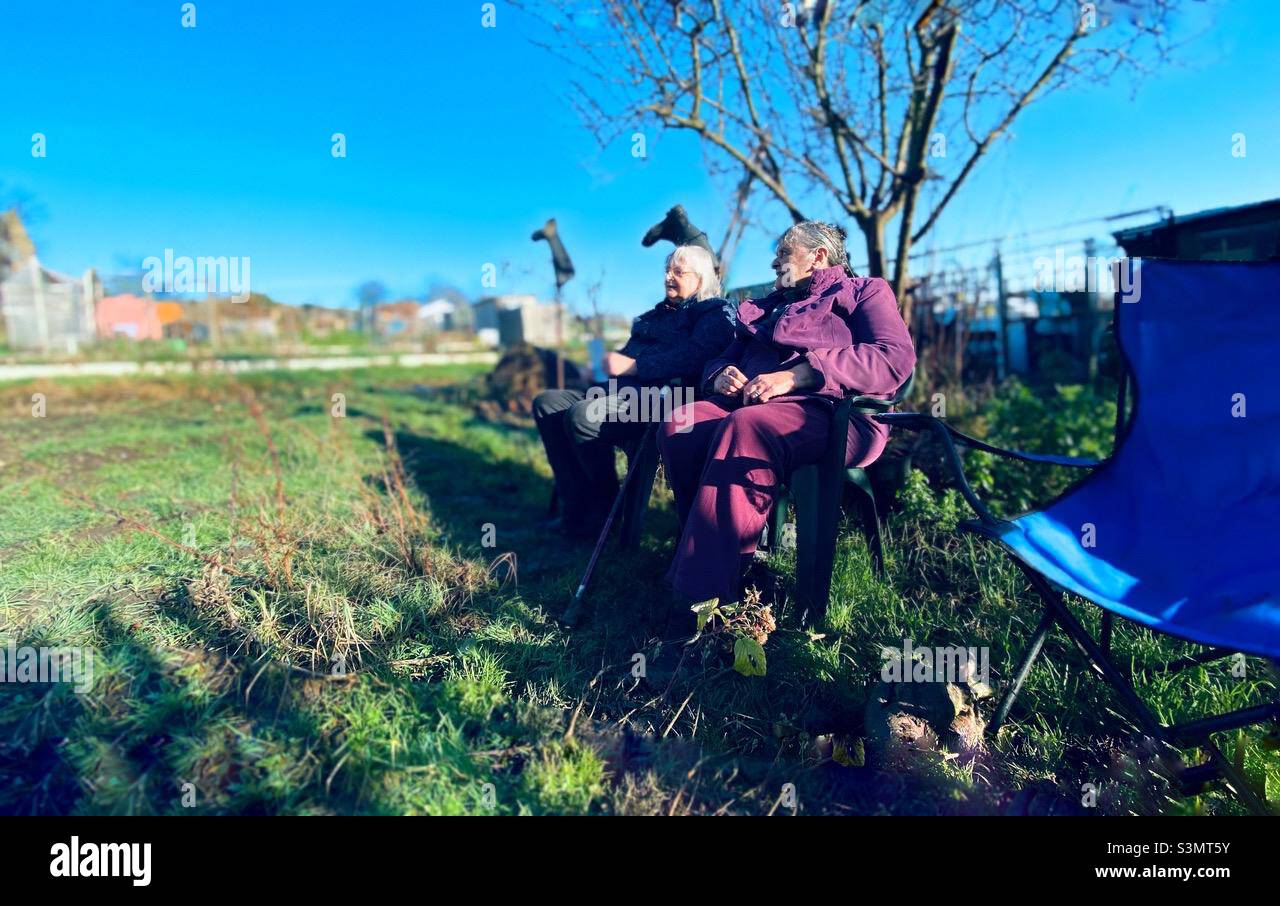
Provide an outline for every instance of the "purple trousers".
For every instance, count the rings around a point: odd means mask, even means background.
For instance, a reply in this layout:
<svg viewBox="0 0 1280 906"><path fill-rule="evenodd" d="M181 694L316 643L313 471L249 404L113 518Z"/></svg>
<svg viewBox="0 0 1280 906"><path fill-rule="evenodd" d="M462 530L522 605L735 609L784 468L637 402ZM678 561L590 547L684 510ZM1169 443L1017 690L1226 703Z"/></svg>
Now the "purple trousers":
<svg viewBox="0 0 1280 906"><path fill-rule="evenodd" d="M668 577L676 590L697 601L718 598L727 603L739 599L743 564L754 552L780 487L786 484L794 468L819 461L828 445L833 407L829 400L792 396L743 407L738 396L715 395L693 403L661 426L659 438L665 473L674 494L682 529ZM882 454L889 428L855 413L850 420L847 463L851 466L867 465Z"/></svg>

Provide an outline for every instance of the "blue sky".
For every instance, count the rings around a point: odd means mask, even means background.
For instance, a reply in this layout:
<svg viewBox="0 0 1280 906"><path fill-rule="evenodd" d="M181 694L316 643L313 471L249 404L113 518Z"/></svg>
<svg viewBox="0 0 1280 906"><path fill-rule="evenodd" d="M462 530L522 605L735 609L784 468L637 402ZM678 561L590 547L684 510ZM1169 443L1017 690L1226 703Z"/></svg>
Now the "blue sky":
<svg viewBox="0 0 1280 906"><path fill-rule="evenodd" d="M502 266L497 291L548 294L552 285L547 247L527 237L547 216L556 216L580 276L565 289L569 302L584 306L587 285L600 279L602 308L633 315L658 299L663 250L638 245L643 231L677 201L717 239L728 209L724 187L707 176L700 149L690 136L672 132L650 140L648 159L633 159L625 142L601 151L563 98L561 64L529 43L520 14L498 2L498 28L480 28L480 3L266 3L197 1L197 28L180 28L180 2L10 4L0 36L0 70L9 89L0 111L0 188L29 197L37 210L31 230L43 262L59 271L121 273L170 247L179 255L250 256L254 289L293 303L352 304L355 285L378 277L398 295L419 294L438 279L479 295L484 263ZM940 246L1163 203L1180 213L1280 196L1280 125L1274 93L1280 82L1280 5L1271 0L1194 3L1180 26L1190 40L1178 59L1132 91L1130 83L1087 86L1050 96L1022 116L949 209L931 241ZM735 261L735 284L767 279L772 230L748 236ZM331 157L330 135L346 134L348 157ZM47 135L47 158L31 157L33 132ZM1231 135L1246 134L1247 157L1231 157Z"/></svg>

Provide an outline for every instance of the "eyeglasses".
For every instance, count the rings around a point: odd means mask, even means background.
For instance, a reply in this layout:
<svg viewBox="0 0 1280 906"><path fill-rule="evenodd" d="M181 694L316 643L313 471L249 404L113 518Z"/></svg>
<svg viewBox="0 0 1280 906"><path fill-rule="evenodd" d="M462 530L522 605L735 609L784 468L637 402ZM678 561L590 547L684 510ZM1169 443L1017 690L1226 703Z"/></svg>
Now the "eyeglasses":
<svg viewBox="0 0 1280 906"><path fill-rule="evenodd" d="M665 274L674 276L678 278L690 275L694 272L676 268L666 268Z"/></svg>

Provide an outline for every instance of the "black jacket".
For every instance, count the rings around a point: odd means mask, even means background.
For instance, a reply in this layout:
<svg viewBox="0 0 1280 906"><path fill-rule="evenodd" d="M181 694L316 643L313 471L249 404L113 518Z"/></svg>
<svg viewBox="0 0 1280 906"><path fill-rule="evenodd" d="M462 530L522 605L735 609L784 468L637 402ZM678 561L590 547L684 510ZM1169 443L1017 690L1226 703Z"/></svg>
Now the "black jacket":
<svg viewBox="0 0 1280 906"><path fill-rule="evenodd" d="M723 351L734 340L736 320L735 305L724 298L712 298L707 300L672 303L665 300L633 321L631 336L620 352L636 360L636 379L643 384L661 384L678 378L687 385L696 386L706 362Z"/></svg>

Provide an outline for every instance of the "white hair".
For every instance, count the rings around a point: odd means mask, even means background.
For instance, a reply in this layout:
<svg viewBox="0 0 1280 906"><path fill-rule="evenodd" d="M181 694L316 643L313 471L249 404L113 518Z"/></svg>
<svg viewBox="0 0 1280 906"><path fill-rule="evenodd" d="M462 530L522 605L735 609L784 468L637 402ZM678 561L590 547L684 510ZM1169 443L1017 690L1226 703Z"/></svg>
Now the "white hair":
<svg viewBox="0 0 1280 906"><path fill-rule="evenodd" d="M698 301L719 297L721 293L721 284L711 252L701 246L683 245L674 249L666 259L667 267L675 264L687 267L699 277L699 287L693 298Z"/></svg>

